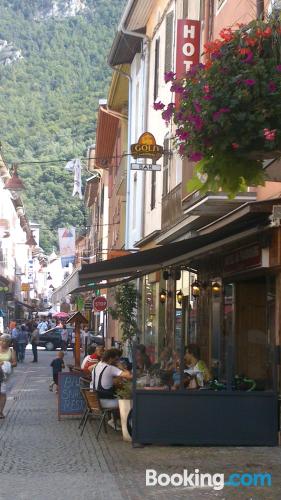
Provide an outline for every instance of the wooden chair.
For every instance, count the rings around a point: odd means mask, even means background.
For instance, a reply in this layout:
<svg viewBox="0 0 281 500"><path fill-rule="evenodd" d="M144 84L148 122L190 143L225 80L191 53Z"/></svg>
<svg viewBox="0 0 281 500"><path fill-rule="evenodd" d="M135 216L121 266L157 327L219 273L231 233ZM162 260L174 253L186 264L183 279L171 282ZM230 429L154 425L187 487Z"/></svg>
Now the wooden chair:
<svg viewBox="0 0 281 500"><path fill-rule="evenodd" d="M79 425L79 428L82 427L80 435L82 436L87 422L89 417L97 417L100 419L98 429L96 436L97 440L98 440L102 425L104 425L104 430L107 434L107 423L106 418L109 413L113 413L114 423L115 421L115 413L114 409L102 408L98 395L96 391L90 391L84 388L80 388L81 393L86 405L86 408Z"/></svg>

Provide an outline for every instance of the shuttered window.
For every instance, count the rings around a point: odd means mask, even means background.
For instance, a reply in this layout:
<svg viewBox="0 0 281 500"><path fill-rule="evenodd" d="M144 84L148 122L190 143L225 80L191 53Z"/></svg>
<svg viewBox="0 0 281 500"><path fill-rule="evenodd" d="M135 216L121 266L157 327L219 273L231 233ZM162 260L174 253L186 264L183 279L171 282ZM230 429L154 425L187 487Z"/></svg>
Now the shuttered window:
<svg viewBox="0 0 281 500"><path fill-rule="evenodd" d="M165 50L165 72L168 72L172 70L173 45L173 12L171 12L167 15L166 20L166 29Z"/></svg>
<svg viewBox="0 0 281 500"><path fill-rule="evenodd" d="M156 203L156 171L152 171L151 174L151 209L152 211L155 207Z"/></svg>
<svg viewBox="0 0 281 500"><path fill-rule="evenodd" d="M169 148L169 142L170 142L168 138L164 138L164 147L163 166L163 196L167 195L167 194L169 190L169 165L170 161Z"/></svg>
<svg viewBox="0 0 281 500"><path fill-rule="evenodd" d="M155 102L158 96L159 82L159 58L160 42L160 38L158 38L155 43L155 59L154 78L154 100Z"/></svg>
<svg viewBox="0 0 281 500"><path fill-rule="evenodd" d="M183 0L183 18L187 18L188 16L188 6L189 0Z"/></svg>

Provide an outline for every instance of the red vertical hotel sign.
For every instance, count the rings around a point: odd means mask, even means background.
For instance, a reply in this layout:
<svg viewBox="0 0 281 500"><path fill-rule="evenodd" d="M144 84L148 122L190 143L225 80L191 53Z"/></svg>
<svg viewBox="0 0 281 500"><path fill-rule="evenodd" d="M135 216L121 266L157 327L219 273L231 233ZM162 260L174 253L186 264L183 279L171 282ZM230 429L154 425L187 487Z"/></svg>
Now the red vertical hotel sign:
<svg viewBox="0 0 281 500"><path fill-rule="evenodd" d="M178 20L177 27L177 44L176 77L180 78L190 70L191 66L199 64L200 56L200 21L184 19Z"/></svg>

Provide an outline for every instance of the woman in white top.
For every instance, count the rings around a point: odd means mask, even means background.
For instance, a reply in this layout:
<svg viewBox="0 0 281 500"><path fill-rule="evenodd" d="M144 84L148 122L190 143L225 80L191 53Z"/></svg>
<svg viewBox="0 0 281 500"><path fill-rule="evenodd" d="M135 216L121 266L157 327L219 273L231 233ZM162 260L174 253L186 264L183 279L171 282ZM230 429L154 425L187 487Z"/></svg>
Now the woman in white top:
<svg viewBox="0 0 281 500"><path fill-rule="evenodd" d="M113 348L105 351L101 361L95 366L92 372L92 385L94 390L96 390L99 396L102 407L107 408L118 408L118 401L115 396L114 379L116 377L120 377L126 379L132 379L132 373L117 366L120 356L120 350Z"/></svg>
<svg viewBox="0 0 281 500"><path fill-rule="evenodd" d="M7 334L0 335L0 368L6 362L11 363L11 366L14 367L17 365L16 354L14 350L10 346L12 340L11 336ZM6 385L3 380L4 374L1 368L0 377L0 419L4 418L3 412L6 402Z"/></svg>

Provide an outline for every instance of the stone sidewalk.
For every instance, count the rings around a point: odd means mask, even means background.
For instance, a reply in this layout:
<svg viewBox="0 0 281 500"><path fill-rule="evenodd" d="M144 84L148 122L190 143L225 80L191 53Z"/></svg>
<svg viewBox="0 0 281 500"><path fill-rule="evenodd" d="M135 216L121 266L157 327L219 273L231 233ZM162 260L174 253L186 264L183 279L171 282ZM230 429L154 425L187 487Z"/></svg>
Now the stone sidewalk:
<svg viewBox="0 0 281 500"><path fill-rule="evenodd" d="M30 363L32 356L28 350L25 363L17 367L11 379L11 388L6 409L6 419L0 422L0 500L65 500L94 499L98 500L183 499L197 500L206 499L276 500L281 498L281 448L192 448L175 446L171 447L148 446L141 449L133 449L130 444L123 442L120 434L109 428L107 436L103 431L97 443L93 432L95 421L87 424L83 437L78 432L78 420L74 418L64 418L58 422L57 413L57 397L47 389L50 376L49 364L55 353L40 351L38 365ZM272 488L225 488L219 492L209 488L193 489L178 487L145 486L145 469L155 469L159 473L182 473L183 468L193 472L195 468L205 473L256 472L267 472L272 474ZM67 354L66 362L70 361L71 353Z"/></svg>

